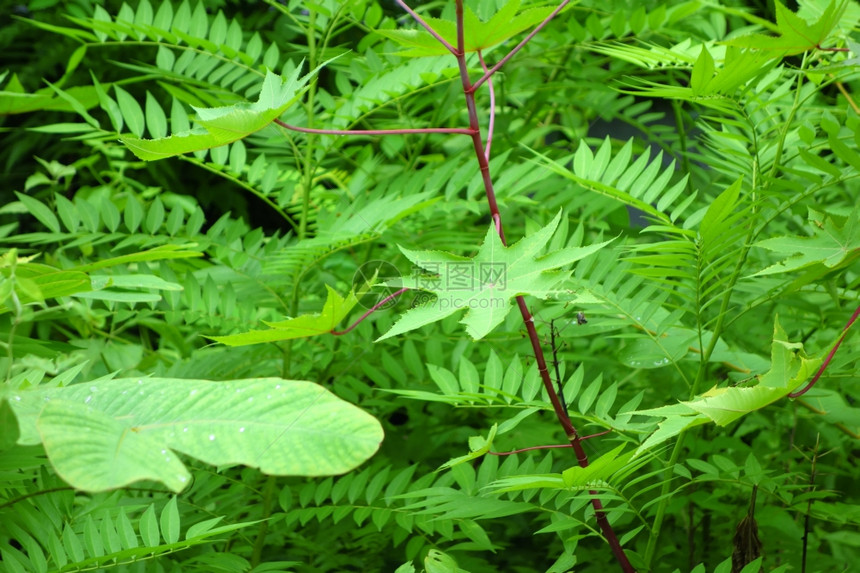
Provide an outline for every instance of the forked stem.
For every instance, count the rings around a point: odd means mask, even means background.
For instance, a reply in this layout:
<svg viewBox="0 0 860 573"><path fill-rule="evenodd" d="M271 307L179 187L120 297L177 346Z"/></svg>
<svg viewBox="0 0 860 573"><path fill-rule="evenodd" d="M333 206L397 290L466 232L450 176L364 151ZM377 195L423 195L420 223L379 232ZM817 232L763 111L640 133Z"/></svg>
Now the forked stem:
<svg viewBox="0 0 860 573"><path fill-rule="evenodd" d="M395 1L399 5L451 53L457 60L469 118L469 128L442 128L375 130L333 130L302 128L276 120L279 125L291 130L315 134L346 135L383 135L417 133L442 133L463 134L471 136L483 183L492 221L503 245L507 245L489 167L489 158L494 126L492 116L489 123L486 146L482 140L479 120L474 94L483 83L490 82L492 75L497 71L519 51L571 1L565 0L515 47L492 67L488 69L479 53L480 63L485 74L473 84L469 76L466 58L463 0L456 0L457 46L453 46L447 41L402 0ZM516 301L526 327L532 345L540 376L558 420L570 444L559 447L573 447L579 467L587 467L589 463L587 455L582 445L583 440L596 436L581 437L573 426L554 386L534 322L523 296L517 296ZM635 571L628 559L608 519L597 491L590 489L591 502L599 526L622 570L628 573ZM384 303L403 292L399 291L371 309L346 330L332 333L338 335L347 333ZM491 86L491 115L495 114L494 93Z"/></svg>
<svg viewBox="0 0 860 573"><path fill-rule="evenodd" d="M489 153L482 142L476 105L474 96L476 89L518 51L570 1L566 0L518 45L498 63L486 72L478 82L472 84L469 76L465 53L463 0L456 0L457 38L456 54L468 112L474 150L479 166L491 215L502 243L506 245L501 216L496 199L488 162ZM586 453L582 445L583 438L579 436L558 396L551 378L539 337L535 329L534 320L523 297L519 295L516 300L525 324L531 342L541 378L559 422L564 430L567 438L575 452L580 467L587 467L589 463ZM625 573L634 571L609 521L596 491L590 489L591 501L598 523L617 560ZM492 138L491 131L487 137L488 143Z"/></svg>

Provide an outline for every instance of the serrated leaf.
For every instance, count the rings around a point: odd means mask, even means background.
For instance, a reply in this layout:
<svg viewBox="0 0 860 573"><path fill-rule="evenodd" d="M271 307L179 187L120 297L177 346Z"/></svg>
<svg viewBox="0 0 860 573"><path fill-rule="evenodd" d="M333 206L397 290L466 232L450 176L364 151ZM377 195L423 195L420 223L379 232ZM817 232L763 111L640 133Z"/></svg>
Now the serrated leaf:
<svg viewBox="0 0 860 573"><path fill-rule="evenodd" d="M215 108L194 107L198 116L196 122L199 126L189 131L174 134L166 138L150 139L141 139L140 134L132 126L132 130L138 137L122 136L121 140L137 157L146 161L161 159L190 152L222 146L247 136L266 127L277 118L299 98L306 88L307 81L315 74L315 70L299 80L298 75L301 67L297 67L292 77L284 78L268 71L262 86L258 100L253 103L241 103Z"/></svg>
<svg viewBox="0 0 860 573"><path fill-rule="evenodd" d="M609 241L582 247L568 247L540 257L562 217L560 211L548 225L510 247L503 246L493 224L488 230L483 244L474 258L467 258L440 251L413 251L401 248L405 256L417 266L435 274L430 278L415 276L392 282L387 286L401 286L428 291L436 295L436 299L407 312L379 341L437 321L459 311L467 310L462 320L469 335L476 339L484 337L504 320L511 309L515 297L524 294L546 299L556 293L555 287L571 273L557 270L583 258L607 245Z"/></svg>
<svg viewBox="0 0 860 573"><path fill-rule="evenodd" d="M330 287L326 285L328 296L321 312L317 314L304 315L294 318L278 322L264 322L271 330L258 330L227 336L207 336L212 340L230 346L239 346L314 336L331 332L349 312L358 301L351 291L346 297L342 297Z"/></svg>
<svg viewBox="0 0 860 573"><path fill-rule="evenodd" d="M520 0L509 0L486 22L481 21L467 5L464 11L464 47L466 52L485 50L535 26L547 18L557 6L549 4L531 6L521 11ZM399 54L408 57L417 57L449 54L448 50L431 35L423 30L375 30L376 33L387 37L408 49ZM455 21L427 17L423 18L449 45L457 47L457 30ZM562 12L569 9L574 5L567 5Z"/></svg>
<svg viewBox="0 0 860 573"><path fill-rule="evenodd" d="M808 359L802 355L802 344L789 342L776 316L771 353L771 369L759 377L759 383L751 387L715 387L695 399L660 408L638 411L634 414L666 418L658 428L637 450L637 455L658 445L690 427L710 422L725 426L749 413L762 408L786 396L813 374L820 363L821 359Z"/></svg>
<svg viewBox="0 0 860 573"><path fill-rule="evenodd" d="M849 3L841 0L832 0L816 21L808 22L784 6L780 1L776 0L774 6L776 17L776 24L779 36L775 37L755 34L737 38L724 42L728 45L759 50L775 51L787 56L797 54L820 47L825 44L832 31L836 28Z"/></svg>
<svg viewBox="0 0 860 573"><path fill-rule="evenodd" d="M821 264L831 269L854 257L860 256L860 224L857 219L860 208L855 208L841 227L829 216L823 222L816 221L812 214L810 218L814 225L813 237L787 236L774 237L755 243L756 247L764 248L787 258L754 274L753 276L767 275L794 271L816 264Z"/></svg>

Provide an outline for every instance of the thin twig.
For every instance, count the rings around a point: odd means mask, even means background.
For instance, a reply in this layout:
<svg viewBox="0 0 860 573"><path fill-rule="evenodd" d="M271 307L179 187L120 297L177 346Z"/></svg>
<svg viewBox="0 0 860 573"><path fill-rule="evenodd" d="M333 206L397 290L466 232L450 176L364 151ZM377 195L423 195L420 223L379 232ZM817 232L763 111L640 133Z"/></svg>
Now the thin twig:
<svg viewBox="0 0 860 573"><path fill-rule="evenodd" d="M489 451L488 453L492 455L501 456L510 455L530 451L543 449L574 448L573 444L567 444L545 445L528 447L508 452L495 452ZM611 432L612 428L608 429L608 430L580 438L579 441L585 441L589 439L605 435Z"/></svg>
<svg viewBox="0 0 860 573"><path fill-rule="evenodd" d="M489 108L489 118L485 150L485 158L489 161L491 153L491 148L494 130L495 120L495 91L491 77L488 82L488 87L490 103ZM479 50L478 55L482 68L485 73L489 70L483 58L483 53Z"/></svg>
<svg viewBox="0 0 860 573"><path fill-rule="evenodd" d="M417 23L423 27L453 55L458 55L457 50L452 46L443 38L427 23L415 12L401 0L396 0L397 4L401 6Z"/></svg>
<svg viewBox="0 0 860 573"><path fill-rule="evenodd" d="M407 286L390 295L375 305L365 313L351 325L346 329L342 331L330 331L330 334L337 336L345 335L355 328L359 324L379 308L384 305L389 301L399 296L405 292L410 290Z"/></svg>
<svg viewBox="0 0 860 573"><path fill-rule="evenodd" d="M486 153L479 131L479 123L475 101L475 90L523 46L551 19L570 1L566 0L506 57L484 75L478 83L471 84L464 50L464 23L463 0L456 0L456 8L458 47L457 59L469 117L470 128L475 130L472 136L473 146L480 170L490 211L502 244L506 245L501 216L495 194ZM527 306L523 296L517 296L516 301L524 321L534 351L539 373L557 418L564 429L567 438L573 448L580 467L587 467L589 462L580 437L573 425L555 390L534 324L534 319ZM631 573L635 571L628 559L608 519L596 490L590 490L591 502L598 524L616 559L625 573Z"/></svg>
<svg viewBox="0 0 860 573"><path fill-rule="evenodd" d="M796 398L804 394L812 388L826 369L847 334L848 330L852 325L860 314L860 307L859 305L848 322L845 326L836 343L827 356L825 360L811 381L801 390L788 394L789 398Z"/></svg>
<svg viewBox="0 0 860 573"><path fill-rule="evenodd" d="M488 71L477 81L471 86L473 91L479 88L485 82L522 48L571 1L565 0L551 13L530 33L514 48Z"/></svg>

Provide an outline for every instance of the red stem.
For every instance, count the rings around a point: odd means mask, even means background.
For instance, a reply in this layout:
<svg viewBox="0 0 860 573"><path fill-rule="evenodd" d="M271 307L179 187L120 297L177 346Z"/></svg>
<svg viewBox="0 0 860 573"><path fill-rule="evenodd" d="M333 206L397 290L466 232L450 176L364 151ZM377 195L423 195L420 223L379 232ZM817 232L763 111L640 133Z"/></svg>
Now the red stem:
<svg viewBox="0 0 860 573"><path fill-rule="evenodd" d="M330 334L337 336L347 334L371 314L389 301L399 296L410 289L407 286L390 295L375 305L365 313L351 325L343 331L330 331Z"/></svg>
<svg viewBox="0 0 860 573"><path fill-rule="evenodd" d="M860 315L860 307L859 305L850 319L843 329L843 330L836 343L827 356L825 360L811 381L801 390L788 394L788 397L792 398L796 398L804 394L812 388L826 369L846 336L849 329L855 321Z"/></svg>
<svg viewBox="0 0 860 573"><path fill-rule="evenodd" d="M447 133L466 134L471 136L493 222L503 245L507 244L489 169L488 158L494 124L491 118L486 149L481 139L480 128L474 94L476 90L496 72L571 1L565 0L521 42L494 66L487 70L481 58L484 75L473 85L470 80L465 53L463 0L456 0L457 36L457 48L453 47L402 0L395 1L447 49L457 58L469 119L469 128L442 128L375 130L328 130L296 127L276 119L275 122L288 129L309 133L336 135L378 135L420 133ZM581 442L593 436L580 437L572 424L555 390L534 323L534 319L521 295L516 300L525 324L533 349L541 378L557 417L564 430L570 445L575 451L578 464L582 467L587 467L589 463ZM589 490L597 521L624 573L635 573L607 517L597 491ZM386 302L408 290L404 288L389 296L369 310L352 325L343 331L331 331L335 335L345 335ZM492 110L494 114L494 96L490 84Z"/></svg>
<svg viewBox="0 0 860 573"><path fill-rule="evenodd" d="M486 151L481 140L478 117L474 94L479 85L490 78L497 69L524 45L570 1L566 0L525 39L501 61L492 68L475 84L471 84L464 49L464 33L463 0L456 0L457 36L458 45L456 54L468 112L474 150L479 166L491 215L502 243L506 245L502 222L490 174ZM582 438L577 433L560 401L549 373L541 344L534 325L534 320L522 296L517 296L516 300L525 324L534 351L539 373L557 417L565 432L566 436L574 450L580 467L587 467L589 462L581 442ZM599 500L597 491L590 490L591 501L600 528L618 562L626 573L635 571L627 558Z"/></svg>
<svg viewBox="0 0 860 573"><path fill-rule="evenodd" d="M403 8L417 23L423 27L453 55L457 55L457 51L414 11L401 0L396 0L397 4ZM461 52L462 50L462 44L461 46Z"/></svg>
<svg viewBox="0 0 860 573"><path fill-rule="evenodd" d="M486 142L485 157L489 162L491 151L492 139L494 131L495 119L495 91L491 77L488 82L489 101L489 116L488 133ZM482 68L485 73L489 70L483 58L481 51L479 49L478 55Z"/></svg>
<svg viewBox="0 0 860 573"><path fill-rule="evenodd" d="M528 451L543 449L572 448L573 444L557 444L555 445L548 445L534 446L507 452L496 452L488 451L489 454L499 456L511 455ZM584 441L596 437L602 436L609 433L613 430L611 429L580 438L580 441Z"/></svg>
<svg viewBox="0 0 860 573"><path fill-rule="evenodd" d="M559 6L551 13L529 34L514 48L495 65L487 71L484 74L479 80L475 82L471 89L476 90L507 62L514 55L521 49L550 21L571 1L569 0L563 0Z"/></svg>

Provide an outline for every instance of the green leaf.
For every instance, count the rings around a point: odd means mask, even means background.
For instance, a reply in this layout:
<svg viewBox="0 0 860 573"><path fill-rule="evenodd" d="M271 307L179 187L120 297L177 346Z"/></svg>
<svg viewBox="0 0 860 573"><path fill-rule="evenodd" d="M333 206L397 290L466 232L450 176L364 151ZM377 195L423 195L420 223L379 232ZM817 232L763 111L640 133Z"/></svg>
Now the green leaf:
<svg viewBox="0 0 860 573"><path fill-rule="evenodd" d="M326 302L321 312L317 314L304 315L294 318L278 322L264 322L272 329L251 331L239 334L224 336L206 336L214 341L231 346L240 346L315 336L332 332L358 301L352 291L344 298L326 284L328 294Z"/></svg>
<svg viewBox="0 0 860 573"><path fill-rule="evenodd" d="M4 398L0 398L0 453L10 449L18 441L20 434L17 418L8 401Z"/></svg>
<svg viewBox="0 0 860 573"><path fill-rule="evenodd" d="M48 299L82 293L91 290L90 278L84 273L74 270L61 270L50 266L37 263L19 263L16 268L15 283L15 288L22 303L41 302ZM0 313L8 311L8 299L4 304L0 304Z"/></svg>
<svg viewBox="0 0 860 573"><path fill-rule="evenodd" d="M752 275L757 276L791 272L821 263L830 270L850 260L856 259L860 254L860 223L858 219L860 208L856 207L846 218L844 224L840 226L832 217L826 217L822 222L812 210L809 217L814 229L812 237L786 236L774 237L757 242L755 246L769 250L785 259Z"/></svg>
<svg viewBox="0 0 860 573"><path fill-rule="evenodd" d="M151 249L107 259L103 259L95 262L78 266L72 270L86 272L114 266L140 262L184 258L200 257L204 255L201 251L187 249L188 245L164 245Z"/></svg>
<svg viewBox="0 0 860 573"><path fill-rule="evenodd" d="M195 151L221 146L245 137L264 128L296 102L305 90L307 82L318 71L315 70L299 80L300 67L298 67L290 78L283 78L269 71L263 83L258 100L254 103L241 103L215 108L194 107L198 117L196 122L200 127L164 138L150 139L140 139L140 133L131 128L137 137L124 136L119 139L139 158L148 161L160 159Z"/></svg>
<svg viewBox="0 0 860 573"><path fill-rule="evenodd" d="M54 214L44 203L33 197L15 191L15 194L33 216L54 233L60 233L60 225L58 219Z"/></svg>
<svg viewBox="0 0 860 573"><path fill-rule="evenodd" d="M704 93L709 83L713 77L715 68L714 61L710 53L705 45L703 45L699 56L693 68L690 85L694 98Z"/></svg>
<svg viewBox="0 0 860 573"><path fill-rule="evenodd" d="M46 81L50 89L57 93L60 98L68 103L72 109L82 117L92 128L99 129L100 126L98 121L87 112L87 105L76 97L72 93L62 90L57 86Z"/></svg>
<svg viewBox="0 0 860 573"><path fill-rule="evenodd" d="M771 357L771 367L768 372L758 377L758 384L750 387L714 387L695 399L656 409L638 411L634 414L666 418L657 429L637 450L637 455L658 445L690 427L711 421L723 427L749 413L760 409L786 396L811 376L820 365L821 359L808 359L802 355L802 344L789 342L786 334L775 317Z"/></svg>
<svg viewBox="0 0 860 573"><path fill-rule="evenodd" d="M106 91L99 82L91 70L91 76L93 83L93 87L97 95L100 107L107 113L113 127L116 132L121 132L124 125L124 120L118 104Z"/></svg>
<svg viewBox="0 0 860 573"><path fill-rule="evenodd" d="M716 237L722 234L731 216L737 205L742 182L742 178L738 178L732 185L727 188L710 204L702 221L700 227L700 232L704 243L709 244L714 242Z"/></svg>
<svg viewBox="0 0 860 573"><path fill-rule="evenodd" d="M147 90L146 94L145 109L146 124L150 134L154 139L166 137L167 132L167 120L164 111L149 91Z"/></svg>
<svg viewBox="0 0 860 573"><path fill-rule="evenodd" d="M544 20L557 6L552 4L532 5L520 11L520 0L509 0L487 21L483 23L467 5L464 12L464 28L465 32L464 45L466 52L482 51L503 42L524 31L532 28ZM391 39L408 49L398 54L407 57L417 57L449 54L448 50L431 35L422 29L421 31L409 30L376 30L375 32ZM425 17L424 20L451 46L457 47L457 31L455 22L436 18ZM569 4L562 12L573 7Z"/></svg>
<svg viewBox="0 0 860 573"><path fill-rule="evenodd" d="M139 529L142 540L145 546L154 547L160 545L160 539L158 525L155 513L154 505L150 505L141 516L139 523Z"/></svg>
<svg viewBox="0 0 860 573"><path fill-rule="evenodd" d="M143 479L157 480L178 493L187 485L190 475L176 453L181 453L213 465L244 464L274 475L329 475L347 472L373 455L382 440L382 427L373 417L314 383L271 378L217 382L160 378L87 382L66 387L19 391L9 401L19 421L21 433L18 443L24 445L42 443L56 472L73 487L91 492L118 488Z"/></svg>
<svg viewBox="0 0 860 573"><path fill-rule="evenodd" d="M510 247L503 246L493 224L488 230L483 244L474 258L467 258L440 251L413 251L401 248L405 256L417 266L431 272L434 276L426 278L420 276L404 279L388 286L405 286L434 293L436 299L407 312L379 341L437 321L462 310L467 310L461 322L474 339L481 339L502 322L510 311L515 297L524 294L546 299L555 294L557 285L571 273L557 270L601 249L612 241L608 241L583 247L569 247L541 256L541 252L550 240L562 216L560 211L548 225Z"/></svg>
<svg viewBox="0 0 860 573"><path fill-rule="evenodd" d="M493 424L487 437L479 436L473 436L469 438L470 453L465 455L454 458L439 467L437 471L447 469L477 458L482 457L488 452L492 446L498 428L497 424Z"/></svg>
<svg viewBox="0 0 860 573"><path fill-rule="evenodd" d="M562 472L564 483L567 487L583 487L597 481L606 481L615 473L623 468L632 457L634 452L629 452L623 455L619 455L626 446L622 444L596 459L591 461L587 467L574 466Z"/></svg>
<svg viewBox="0 0 860 573"><path fill-rule="evenodd" d="M430 549L424 561L425 573L468 573L468 571L458 567L456 560L448 555L436 549Z"/></svg>
<svg viewBox="0 0 860 573"><path fill-rule="evenodd" d="M816 21L808 22L785 7L780 1L776 0L774 4L777 28L780 35L776 37L754 34L733 39L725 42L728 45L759 50L775 51L787 56L793 55L818 48L827 43L830 35L834 31L848 6L850 2L832 0Z"/></svg>
<svg viewBox="0 0 860 573"><path fill-rule="evenodd" d="M61 194L57 193L54 197L58 215L68 231L74 233L80 224L80 219L73 203Z"/></svg>
<svg viewBox="0 0 860 573"><path fill-rule="evenodd" d="M138 137L142 137L145 127L144 113L138 102L126 91L117 85L113 85L117 99L117 103L124 119L130 130Z"/></svg>

